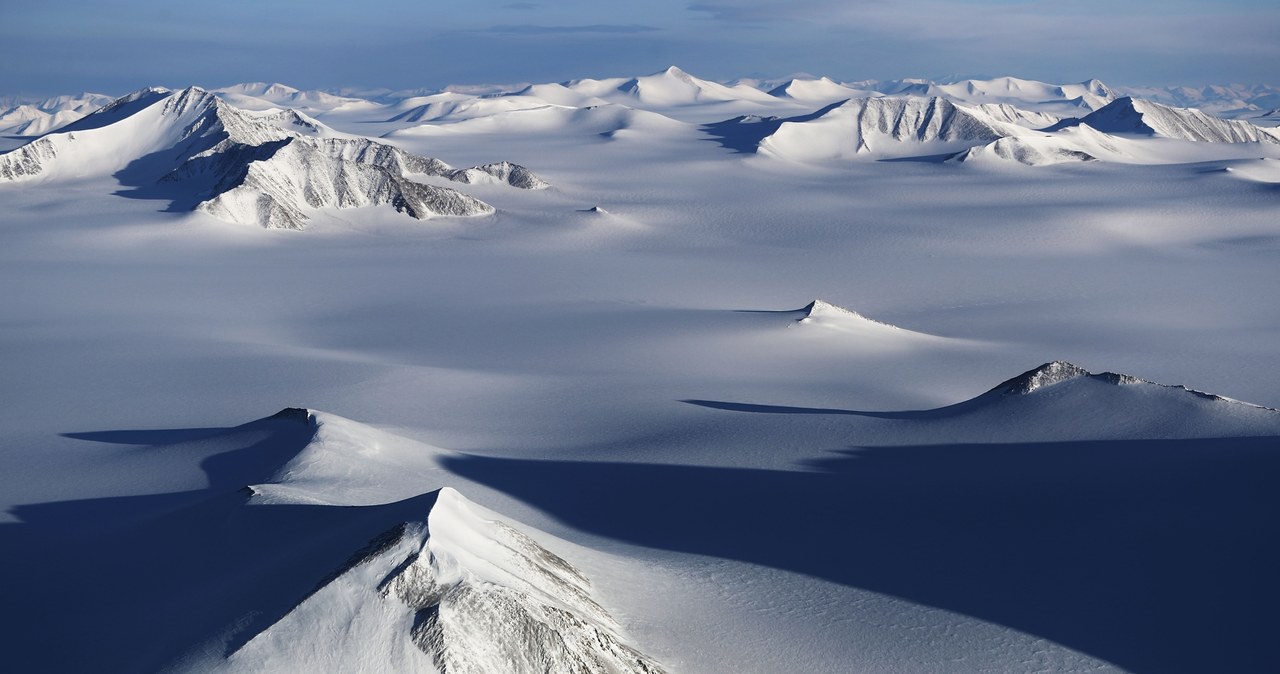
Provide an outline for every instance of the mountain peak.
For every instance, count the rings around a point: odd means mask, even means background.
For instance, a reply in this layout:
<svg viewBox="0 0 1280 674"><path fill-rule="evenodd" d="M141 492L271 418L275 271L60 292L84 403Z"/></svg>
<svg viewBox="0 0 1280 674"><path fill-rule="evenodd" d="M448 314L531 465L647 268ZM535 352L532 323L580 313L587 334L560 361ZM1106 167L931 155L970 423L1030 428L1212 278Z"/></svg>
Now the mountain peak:
<svg viewBox="0 0 1280 674"><path fill-rule="evenodd" d="M1007 394L1025 395L1049 386L1073 379L1090 376L1089 372L1083 368L1065 361L1053 361L1023 373L1000 384L992 390Z"/></svg>
<svg viewBox="0 0 1280 674"><path fill-rule="evenodd" d="M673 65L661 72L660 74L682 80L687 82L693 79L688 73L677 66Z"/></svg>
<svg viewBox="0 0 1280 674"><path fill-rule="evenodd" d="M1198 142L1229 143L1260 142L1280 144L1280 139L1260 127L1241 120L1226 120L1205 113L1198 109L1172 107L1148 100L1126 96L1117 99L1077 121L1064 125L1085 124L1105 133L1125 133L1137 135L1154 136Z"/></svg>
<svg viewBox="0 0 1280 674"><path fill-rule="evenodd" d="M629 644L618 622L594 598L590 579L568 561L545 548L536 539L466 499L453 488L443 487L434 493L424 519L405 522L374 537L290 611L230 654L231 660L256 670L279 644L304 645L300 669L406 669L448 672L518 671L607 671L622 674L661 674L661 665ZM374 621L390 641L371 645L349 622L353 603L365 621ZM405 668L405 661L425 665Z"/></svg>

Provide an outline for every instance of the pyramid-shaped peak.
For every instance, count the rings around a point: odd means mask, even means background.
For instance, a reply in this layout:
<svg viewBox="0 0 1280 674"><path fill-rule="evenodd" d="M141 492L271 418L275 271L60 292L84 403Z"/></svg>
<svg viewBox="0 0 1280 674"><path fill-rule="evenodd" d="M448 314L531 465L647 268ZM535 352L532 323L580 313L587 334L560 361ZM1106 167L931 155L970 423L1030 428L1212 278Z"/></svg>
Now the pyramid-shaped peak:
<svg viewBox="0 0 1280 674"><path fill-rule="evenodd" d="M1026 394L1065 381L1082 377L1086 377L1091 374L1085 369L1067 361L1052 361L1028 371L1001 384L998 388L1007 393Z"/></svg>
<svg viewBox="0 0 1280 674"><path fill-rule="evenodd" d="M806 316L812 316L822 314L836 313L850 315L860 315L855 312L820 299L816 298L802 309Z"/></svg>
<svg viewBox="0 0 1280 674"><path fill-rule="evenodd" d="M1089 372L1083 368L1066 361L1053 361L1042 365L1006 381L997 386L994 390L1002 393L1022 395L1031 393L1040 389L1073 379L1091 376Z"/></svg>
<svg viewBox="0 0 1280 674"><path fill-rule="evenodd" d="M1102 97L1112 96L1113 94L1112 90L1100 80L1094 78L1082 83L1089 91L1089 92Z"/></svg>
<svg viewBox="0 0 1280 674"><path fill-rule="evenodd" d="M667 75L677 77L691 77L688 73L677 66L671 65L662 72Z"/></svg>
<svg viewBox="0 0 1280 674"><path fill-rule="evenodd" d="M881 323L868 318L857 312L820 299L815 299L800 310L803 315L798 322L806 322L810 319L833 318L856 319L876 323Z"/></svg>

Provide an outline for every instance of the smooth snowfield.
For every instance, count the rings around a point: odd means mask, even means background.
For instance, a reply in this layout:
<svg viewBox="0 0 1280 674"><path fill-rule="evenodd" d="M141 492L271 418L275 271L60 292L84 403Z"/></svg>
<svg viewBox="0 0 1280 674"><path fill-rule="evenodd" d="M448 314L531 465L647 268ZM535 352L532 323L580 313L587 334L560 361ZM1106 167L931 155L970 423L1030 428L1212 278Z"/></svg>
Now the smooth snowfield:
<svg viewBox="0 0 1280 674"><path fill-rule="evenodd" d="M370 100L256 84L208 91L151 89L71 124L46 173L0 183L0 355L1 600L8 669L71 671L278 671L291 668L386 671L494 669L530 653L552 653L553 671L592 659L674 672L1267 671L1280 588L1274 578L1280 422L1280 304L1274 301L1280 245L1280 144L1073 125L1035 127L1036 115L1082 118L1133 93L1121 87L991 80L964 85L804 82L745 89L669 70L650 75L514 87L512 91L383 93ZM460 191L494 209L484 215L414 219L390 202L305 204L305 230L268 229L193 209L210 195L144 188L128 167L142 155L156 179L193 155L168 150L222 139L184 133L211 120L195 111L174 126L163 102L185 96L276 143L338 148L307 161L249 160L302 190L353 172L356 148L474 168L433 173L391 163L401 180ZM484 641L493 619L538 647ZM1201 119L1151 92L1179 121Z"/></svg>

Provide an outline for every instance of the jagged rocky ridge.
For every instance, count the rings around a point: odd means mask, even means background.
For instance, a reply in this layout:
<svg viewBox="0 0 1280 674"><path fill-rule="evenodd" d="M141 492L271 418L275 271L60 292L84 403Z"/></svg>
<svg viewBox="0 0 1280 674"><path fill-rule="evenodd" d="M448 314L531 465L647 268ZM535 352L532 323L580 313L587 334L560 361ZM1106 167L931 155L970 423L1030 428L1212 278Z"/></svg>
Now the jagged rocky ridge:
<svg viewBox="0 0 1280 674"><path fill-rule="evenodd" d="M412 620L397 621L403 639L425 656L436 671L453 673L518 672L601 672L653 674L663 671L660 665L626 643L615 620L592 598L590 581L581 571L507 524L483 517L478 509L452 488L441 489L424 521L406 523L379 536L291 612L245 644L243 656L252 658L256 646L292 634L290 621L303 620L312 608L326 614L324 606L307 606L335 600L349 603L354 595L383 606L369 614L411 613ZM362 648L362 644L346 644L326 638L325 648ZM303 638L317 635L308 625ZM391 663L361 663L376 668Z"/></svg>
<svg viewBox="0 0 1280 674"><path fill-rule="evenodd" d="M1259 406L1239 402L1225 397L1188 388L1184 386L1161 384L1130 375L1111 372L1092 373L1081 367L1066 361L1054 361L1040 366L1008 380L991 389L987 394L1010 395L1027 395L1063 382L1084 378L1113 385L1146 385L1181 391L1210 400L1231 402L1255 407Z"/></svg>
<svg viewBox="0 0 1280 674"><path fill-rule="evenodd" d="M285 113L263 118L241 112L208 92L194 87L174 93L148 89L123 98L72 125L67 132L47 135L0 157L0 180L15 180L39 176L57 162L76 162L81 147L106 155L138 144L132 128L113 133L113 127L145 112L159 126L148 130L153 137L148 148L164 152L131 159L151 161L155 166L134 168L132 174L149 171L147 178L163 185L180 184L198 196L192 207L226 221L272 228L301 229L307 224L310 209L329 207L345 208L385 204L418 219L441 215L466 216L493 213L490 205L452 189L415 182L410 175L436 177L460 183L499 182L526 189L546 188L547 184L525 168L505 162L461 169L365 138L310 137L320 128L310 119Z"/></svg>

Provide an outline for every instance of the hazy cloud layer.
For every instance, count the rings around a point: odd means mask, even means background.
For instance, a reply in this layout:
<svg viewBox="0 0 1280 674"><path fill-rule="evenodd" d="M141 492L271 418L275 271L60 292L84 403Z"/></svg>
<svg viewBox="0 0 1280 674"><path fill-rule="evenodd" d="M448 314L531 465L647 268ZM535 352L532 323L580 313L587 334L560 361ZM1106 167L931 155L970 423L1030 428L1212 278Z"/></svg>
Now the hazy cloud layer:
<svg viewBox="0 0 1280 674"><path fill-rule="evenodd" d="M451 82L528 81L643 74L674 64L707 78L777 77L803 71L843 79L1009 75L1053 81L1078 81L1094 77L1120 84L1201 84L1217 82L1274 82L1280 55L1280 8L1271 0L1168 0L1033 2L1009 0L702 0L653 0L647 3L601 3L590 0L564 0L554 3L494 0L429 5L411 0L366 0L357 6L334 0L259 2L232 0L197 7L158 0L120 0L109 7L87 0L67 0L56 3L21 3L7 8L0 30L0 93L100 90L115 94L145 85L225 84L240 81L277 80L304 87L385 86L396 88L441 86Z"/></svg>
<svg viewBox="0 0 1280 674"><path fill-rule="evenodd" d="M566 26L527 25L502 25L489 27L488 32L496 33L537 35L558 34L593 33L610 33L625 34L640 33L660 30L659 27L634 24L621 25L601 24Z"/></svg>

